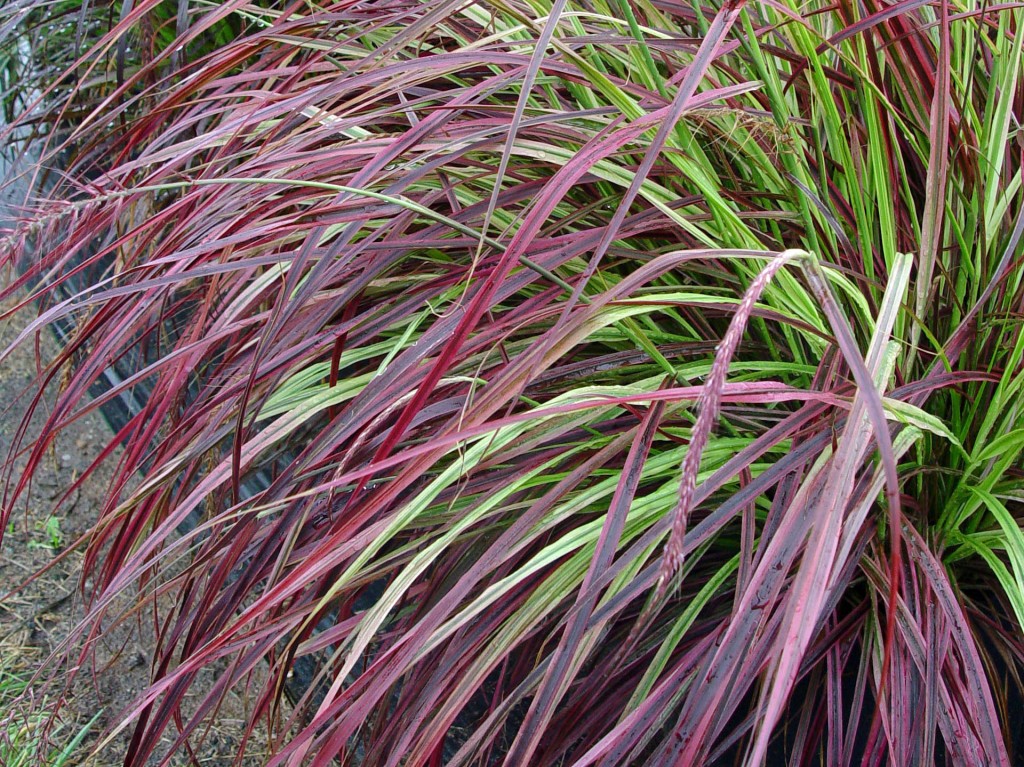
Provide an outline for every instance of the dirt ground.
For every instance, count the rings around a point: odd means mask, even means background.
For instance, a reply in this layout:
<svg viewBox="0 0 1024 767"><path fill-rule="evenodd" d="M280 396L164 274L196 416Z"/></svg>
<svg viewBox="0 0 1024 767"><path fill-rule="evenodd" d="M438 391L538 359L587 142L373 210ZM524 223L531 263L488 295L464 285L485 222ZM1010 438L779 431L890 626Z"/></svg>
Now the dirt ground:
<svg viewBox="0 0 1024 767"><path fill-rule="evenodd" d="M111 475L110 466L97 473L70 502L55 510L56 502L109 438L112 431L98 413L82 419L64 433L41 467L29 492L16 507L0 548L0 659L24 672L41 669L46 659L58 650L82 611L80 583L82 554L71 546L92 524ZM82 669L61 716L69 723L61 732L71 734L101 710L98 724L72 763L100 767L121 763L131 729L121 733L102 753L93 754L99 732L119 721L119 715L149 681L152 643L132 620L111 634L98 650L96 669ZM0 457L6 457L31 393L36 371L35 354L29 342L0 363ZM228 701L197 754L201 765L232 764L247 712L246 702L236 697ZM13 321L0 322L0 348L6 348L29 317L24 313ZM49 334L42 339L43 354L52 353L56 343ZM258 765L266 762L257 752L245 764ZM191 764L185 759L175 758L172 764ZM204 679L195 688L201 693Z"/></svg>

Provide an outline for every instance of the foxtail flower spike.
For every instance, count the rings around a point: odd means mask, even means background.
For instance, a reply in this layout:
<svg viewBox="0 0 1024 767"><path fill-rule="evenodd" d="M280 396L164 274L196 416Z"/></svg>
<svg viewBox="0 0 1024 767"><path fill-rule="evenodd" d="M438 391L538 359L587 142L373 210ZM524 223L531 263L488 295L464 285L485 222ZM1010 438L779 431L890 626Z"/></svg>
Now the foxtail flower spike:
<svg viewBox="0 0 1024 767"><path fill-rule="evenodd" d="M672 512L672 526L658 576L656 602L663 597L684 563L684 540L702 455L719 414L722 394L731 360L741 340L755 304L775 274L789 261L809 256L803 250L788 250L780 253L765 266L746 291L721 342L716 348L715 360L705 381L698 403L698 416L689 446L681 467L681 480L678 500Z"/></svg>

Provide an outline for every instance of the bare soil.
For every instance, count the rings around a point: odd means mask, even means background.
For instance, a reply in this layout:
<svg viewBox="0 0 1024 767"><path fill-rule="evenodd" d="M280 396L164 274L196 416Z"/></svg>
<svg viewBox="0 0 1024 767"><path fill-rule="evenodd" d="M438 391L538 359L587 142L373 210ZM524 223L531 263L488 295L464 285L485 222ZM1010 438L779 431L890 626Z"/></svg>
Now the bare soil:
<svg viewBox="0 0 1024 767"><path fill-rule="evenodd" d="M48 700L56 700L69 676L53 658L59 657L65 640L82 615L82 554L73 544L88 531L96 517L112 475L113 465L101 468L79 492L58 507L58 503L74 479L82 473L113 433L100 415L93 412L62 433L36 474L30 490L16 506L0 547L0 655L8 666L41 673L34 687L42 692L46 678L54 680ZM102 713L79 755L69 763L97 767L122 763L131 728L120 733L98 753L99 736L120 721L123 713L150 681L153 641L138 620L127 620L103 637L92 664L81 669L68 689L66 704L58 711L65 724L56 739L69 738L98 712ZM37 367L31 340L0 363L0 460L6 456L34 391ZM203 765L232 765L247 718L247 702L235 695L225 703L203 742L197 745L195 755ZM30 318L31 309L0 326L0 348L5 348ZM266 741L257 730L245 766L266 763L259 754ZM53 354L57 342L46 332L40 339L43 358ZM210 687L215 669L194 686L197 695ZM47 408L46 399L31 427L37 429ZM192 764L184 755L176 755L171 764Z"/></svg>

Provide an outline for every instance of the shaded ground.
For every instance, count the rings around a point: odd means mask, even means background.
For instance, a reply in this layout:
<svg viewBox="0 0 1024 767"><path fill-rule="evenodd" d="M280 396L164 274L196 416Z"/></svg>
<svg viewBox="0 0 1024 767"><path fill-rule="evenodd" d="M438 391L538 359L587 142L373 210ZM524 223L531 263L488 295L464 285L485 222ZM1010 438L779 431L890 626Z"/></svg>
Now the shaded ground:
<svg viewBox="0 0 1024 767"><path fill-rule="evenodd" d="M81 419L62 436L39 470L30 491L16 508L0 549L0 658L25 672L37 669L61 644L82 612L80 585L82 555L70 546L86 531L95 517L111 475L111 467L102 468L82 489L59 508L53 507L110 436L109 427L97 413ZM98 726L88 742L95 747L98 731L118 721L118 716L149 681L152 642L134 620L127 622L109 635L97 653L95 671L85 668L72 687L66 714L69 725L58 738L68 738L98 711L102 711ZM37 367L31 342L0 364L0 455L6 457L29 399ZM245 702L235 697L227 702L197 755L203 765L229 764L244 730ZM122 733L99 756L88 757L93 748L84 749L74 764L105 765L120 763L129 735ZM15 322L0 323L0 348L6 348L28 318L24 312ZM52 354L56 342L47 334L42 340L43 355ZM200 680L195 689L200 692L211 683L209 678ZM246 764L264 764L264 760L255 755Z"/></svg>

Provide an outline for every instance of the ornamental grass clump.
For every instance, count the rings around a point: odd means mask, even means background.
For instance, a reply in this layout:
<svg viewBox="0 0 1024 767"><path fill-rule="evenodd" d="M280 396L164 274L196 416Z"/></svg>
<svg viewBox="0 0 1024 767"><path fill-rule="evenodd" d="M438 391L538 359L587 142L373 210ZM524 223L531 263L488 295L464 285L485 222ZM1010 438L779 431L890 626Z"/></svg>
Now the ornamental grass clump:
<svg viewBox="0 0 1024 767"><path fill-rule="evenodd" d="M786 1L694 5L646 0L370 0L21 4L0 14L5 34L44 29L69 39L34 82L39 93L10 131L29 126L40 136L36 187L0 240L14 311L39 312L17 344L55 324L70 330L59 354L42 362L37 384L55 398L35 431L27 412L3 477L3 527L57 434L82 415L131 394L140 405L95 457L118 471L83 547L86 612L52 669L87 668L91 650L110 625L148 615L157 629L150 684L112 729L131 732L125 765L162 764L198 745L227 693L242 690L253 706L249 730L268 733L271 765L1009 764L1021 758L1012 711L1021 704L1024 604L1024 365L1022 8L926 2L809 7ZM302 688L288 681L298 667L315 669ZM208 667L221 670L212 686L196 682Z"/></svg>

